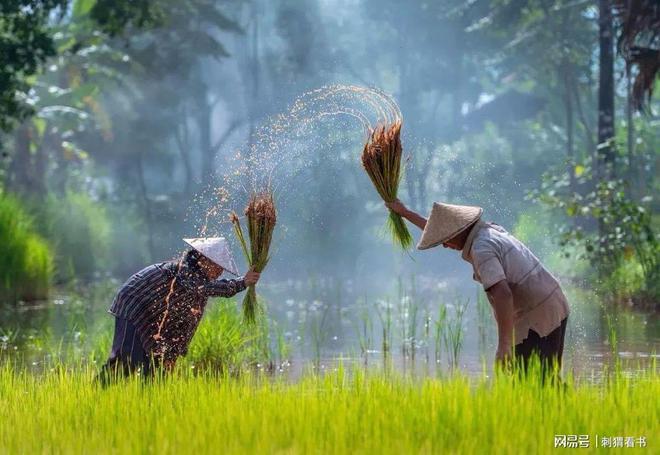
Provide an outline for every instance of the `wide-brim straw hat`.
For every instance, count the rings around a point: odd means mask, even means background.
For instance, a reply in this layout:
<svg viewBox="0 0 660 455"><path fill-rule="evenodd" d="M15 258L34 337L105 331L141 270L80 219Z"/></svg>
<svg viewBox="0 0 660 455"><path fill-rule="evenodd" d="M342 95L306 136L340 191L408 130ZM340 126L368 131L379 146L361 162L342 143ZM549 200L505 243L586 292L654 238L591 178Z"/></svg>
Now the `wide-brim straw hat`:
<svg viewBox="0 0 660 455"><path fill-rule="evenodd" d="M482 207L455 205L435 202L417 247L418 249L422 250L434 247L449 240L462 232L470 226L480 218L483 212Z"/></svg>
<svg viewBox="0 0 660 455"><path fill-rule="evenodd" d="M210 237L208 238L193 238L183 239L183 241L207 258L213 262L234 275L238 276L237 267L227 241L224 237Z"/></svg>

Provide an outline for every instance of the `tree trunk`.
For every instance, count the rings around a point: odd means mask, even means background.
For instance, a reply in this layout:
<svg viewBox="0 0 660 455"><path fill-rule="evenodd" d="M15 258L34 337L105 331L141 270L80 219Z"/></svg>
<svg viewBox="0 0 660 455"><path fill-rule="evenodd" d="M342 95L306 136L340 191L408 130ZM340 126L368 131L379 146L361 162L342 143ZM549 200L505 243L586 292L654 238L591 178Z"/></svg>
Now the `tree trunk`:
<svg viewBox="0 0 660 455"><path fill-rule="evenodd" d="M571 195L576 194L575 166L576 164L574 149L574 116L571 91L571 81L572 75L569 64L567 63L561 66L564 67L559 71L564 73L564 98L566 122L566 134L567 138L566 145L567 170L569 175L570 189Z"/></svg>
<svg viewBox="0 0 660 455"><path fill-rule="evenodd" d="M627 63L626 68L626 77L627 101L626 106L627 128L627 143L628 169L627 178L630 195L634 197L639 194L636 182L635 175L634 138L633 107L631 66Z"/></svg>
<svg viewBox="0 0 660 455"><path fill-rule="evenodd" d="M593 129L585 113L579 91L578 83L574 77L571 81L572 87L572 92L575 103L575 107L577 111L579 121L583 128L585 137L585 144L587 148L587 156L593 158L592 165L596 166L595 154L596 152L596 145L594 142L594 138Z"/></svg>
<svg viewBox="0 0 660 455"><path fill-rule="evenodd" d="M611 0L599 0L599 42L600 46L599 63L598 121L598 156L597 178L599 183L604 183L615 177L615 151L613 140L615 132L614 127L614 75L613 30ZM605 216L601 215L598 220L599 243L598 248L602 248L606 246L609 229L604 220ZM598 272L601 278L606 278L611 272L610 257L602 253L598 265ZM604 201L605 205L610 206L610 201Z"/></svg>
<svg viewBox="0 0 660 455"><path fill-rule="evenodd" d="M599 65L598 125L599 179L603 181L614 177L614 165L615 151L612 142L615 133L614 124L614 57L612 11L611 0L599 0L599 42L600 46Z"/></svg>

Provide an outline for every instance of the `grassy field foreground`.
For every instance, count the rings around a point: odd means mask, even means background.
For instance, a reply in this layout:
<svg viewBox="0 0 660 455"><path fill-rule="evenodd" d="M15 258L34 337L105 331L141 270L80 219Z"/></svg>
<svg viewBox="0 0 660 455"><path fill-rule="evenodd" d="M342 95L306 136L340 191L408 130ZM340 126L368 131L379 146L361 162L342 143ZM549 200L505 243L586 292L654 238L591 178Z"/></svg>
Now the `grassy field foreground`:
<svg viewBox="0 0 660 455"><path fill-rule="evenodd" d="M294 383L252 378L235 379L180 374L161 383L148 385L132 380L102 390L91 383L91 373L56 371L40 376L14 371L8 366L0 367L0 453L379 453L542 453L554 451L554 435L590 435L591 449L595 449L596 436L646 436L646 451L658 454L660 378L653 371L643 378L630 380L619 377L605 385L570 385L564 390L502 377L495 380L471 380L460 377L445 379L416 379L340 371L323 377L310 376Z"/></svg>

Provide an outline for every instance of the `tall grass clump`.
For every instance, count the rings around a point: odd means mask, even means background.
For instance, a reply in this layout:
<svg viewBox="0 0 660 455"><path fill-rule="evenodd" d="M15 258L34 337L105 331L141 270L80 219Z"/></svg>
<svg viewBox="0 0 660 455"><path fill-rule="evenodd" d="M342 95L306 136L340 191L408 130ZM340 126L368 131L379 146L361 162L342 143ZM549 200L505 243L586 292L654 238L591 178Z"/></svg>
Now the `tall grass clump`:
<svg viewBox="0 0 660 455"><path fill-rule="evenodd" d="M108 271L113 268L114 260L111 251L112 225L107 211L100 201L95 201L88 194L69 191L62 197L49 196L46 201L38 210L38 218L42 234L52 241L56 254L55 262L56 266L57 279L62 282L68 282L81 278L88 281L94 278L96 273L102 271Z"/></svg>
<svg viewBox="0 0 660 455"><path fill-rule="evenodd" d="M248 367L267 360L263 350L259 348L261 339L268 342L269 334L263 330L256 330L246 325L233 299L218 299L207 311L191 342L185 361L196 369L207 370L235 375L242 373Z"/></svg>
<svg viewBox="0 0 660 455"><path fill-rule="evenodd" d="M402 122L398 120L390 125L380 125L373 130L364 147L361 158L363 166L380 196L386 202L392 202L397 199L398 188L403 172L401 165L402 151L400 135ZM388 225L394 240L401 248L408 249L412 247L413 239L400 215L390 211Z"/></svg>
<svg viewBox="0 0 660 455"><path fill-rule="evenodd" d="M50 246L36 231L33 218L25 211L19 200L12 196L0 193L0 243L2 251L0 255L0 299L12 301L41 299L47 296L53 272L53 255Z"/></svg>
<svg viewBox="0 0 660 455"><path fill-rule="evenodd" d="M267 190L260 193L255 193L251 196L245 211L247 220L250 245L248 249L239 218L234 212L230 213L230 219L234 227L235 232L251 270L261 273L269 261L269 251L273 233L277 219L277 215L272 192ZM255 285L250 285L243 301L244 316L247 322L255 323L258 306Z"/></svg>

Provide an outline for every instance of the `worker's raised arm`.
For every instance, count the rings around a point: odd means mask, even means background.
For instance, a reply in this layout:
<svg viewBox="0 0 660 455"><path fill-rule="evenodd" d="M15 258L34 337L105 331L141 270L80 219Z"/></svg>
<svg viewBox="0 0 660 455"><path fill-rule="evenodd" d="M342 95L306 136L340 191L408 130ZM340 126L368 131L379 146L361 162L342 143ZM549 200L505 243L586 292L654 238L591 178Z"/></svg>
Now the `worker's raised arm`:
<svg viewBox="0 0 660 455"><path fill-rule="evenodd" d="M243 277L235 279L222 279L211 281L203 286L203 291L206 296L211 297L231 297L240 292L246 289L247 285L244 278Z"/></svg>
<svg viewBox="0 0 660 455"><path fill-rule="evenodd" d="M252 271L248 271L245 276L237 279L223 279L211 281L211 282L204 285L204 293L209 297L231 297L240 292L246 289L246 287L256 284L260 277L259 273Z"/></svg>
<svg viewBox="0 0 660 455"><path fill-rule="evenodd" d="M428 220L417 213L413 211L408 209L400 200L396 199L395 201L391 202L385 202L385 206L392 211L398 214L403 217L423 231L425 227Z"/></svg>

